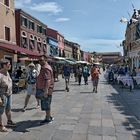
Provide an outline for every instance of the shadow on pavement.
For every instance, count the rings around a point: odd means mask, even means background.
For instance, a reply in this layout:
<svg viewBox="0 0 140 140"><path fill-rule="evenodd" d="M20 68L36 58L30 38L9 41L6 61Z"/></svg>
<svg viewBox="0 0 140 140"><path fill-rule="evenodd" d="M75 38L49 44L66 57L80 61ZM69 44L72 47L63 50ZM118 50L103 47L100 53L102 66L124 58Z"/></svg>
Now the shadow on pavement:
<svg viewBox="0 0 140 140"><path fill-rule="evenodd" d="M13 112L23 112L23 108L14 108L10 110ZM32 110L37 108L35 107L31 107L33 108L28 108L25 110Z"/></svg>
<svg viewBox="0 0 140 140"><path fill-rule="evenodd" d="M24 121L18 122L17 121L16 126L17 127L13 128L13 131L17 132L21 132L25 133L31 131L27 129L40 126L40 120L26 120L28 121Z"/></svg>
<svg viewBox="0 0 140 140"><path fill-rule="evenodd" d="M125 117L125 120L121 120L121 125L120 122L117 124L117 120L114 119L115 122L116 120L116 125L115 127L119 126L123 126L126 131L131 133L131 131L134 137L134 140L140 140L140 114L139 110L140 100L140 95L139 95L136 93L130 92L129 89L122 89L121 90L120 85L112 85L113 88L116 89L117 93L109 93L111 94L107 96L107 100L109 104L112 104L115 109L116 110ZM112 110L113 114L115 114L115 110L114 113ZM140 92L138 91L137 91L138 93Z"/></svg>
<svg viewBox="0 0 140 140"><path fill-rule="evenodd" d="M60 91L64 92L66 90L64 89L56 89L52 91L55 92L62 92Z"/></svg>
<svg viewBox="0 0 140 140"><path fill-rule="evenodd" d="M79 92L82 94L93 94L93 92Z"/></svg>

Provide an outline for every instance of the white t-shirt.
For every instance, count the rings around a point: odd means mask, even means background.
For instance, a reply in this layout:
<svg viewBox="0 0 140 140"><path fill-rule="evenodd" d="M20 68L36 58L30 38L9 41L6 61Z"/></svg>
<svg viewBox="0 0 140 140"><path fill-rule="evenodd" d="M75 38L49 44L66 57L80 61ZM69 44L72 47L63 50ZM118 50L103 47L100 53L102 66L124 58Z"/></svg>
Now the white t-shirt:
<svg viewBox="0 0 140 140"><path fill-rule="evenodd" d="M0 94L11 95L12 93L12 80L8 72L7 71L7 75L5 75L1 73L0 74Z"/></svg>

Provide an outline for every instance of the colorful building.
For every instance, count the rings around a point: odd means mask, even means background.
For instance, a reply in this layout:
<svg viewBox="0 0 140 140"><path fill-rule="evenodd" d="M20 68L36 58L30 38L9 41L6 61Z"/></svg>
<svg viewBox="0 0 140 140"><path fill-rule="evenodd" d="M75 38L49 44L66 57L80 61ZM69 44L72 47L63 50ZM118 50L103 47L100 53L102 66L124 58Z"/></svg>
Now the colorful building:
<svg viewBox="0 0 140 140"><path fill-rule="evenodd" d="M58 49L58 56L60 57L64 57L64 36L62 35L57 31L53 29L49 28L47 28L47 36L57 41L58 42L58 46L56 47L59 47L55 49Z"/></svg>
<svg viewBox="0 0 140 140"><path fill-rule="evenodd" d="M70 41L66 40L64 40L64 47L65 57L68 58L73 58L72 55L73 57L72 52L72 43Z"/></svg>
<svg viewBox="0 0 140 140"><path fill-rule="evenodd" d="M20 9L16 9L15 11L16 19L16 31L17 45L27 51L26 52L22 51L19 53L18 54L18 59L25 57L29 57L33 58L39 56L37 55L47 54L47 26L40 21L29 14Z"/></svg>
<svg viewBox="0 0 140 140"><path fill-rule="evenodd" d="M125 36L125 40L123 42L124 52L125 58L125 62L129 64L129 65L132 70L135 66L137 69L140 65L140 17L139 19L140 14L140 10L137 10L135 9L131 19L130 20L127 24L127 26ZM138 15L135 14L137 13Z"/></svg>

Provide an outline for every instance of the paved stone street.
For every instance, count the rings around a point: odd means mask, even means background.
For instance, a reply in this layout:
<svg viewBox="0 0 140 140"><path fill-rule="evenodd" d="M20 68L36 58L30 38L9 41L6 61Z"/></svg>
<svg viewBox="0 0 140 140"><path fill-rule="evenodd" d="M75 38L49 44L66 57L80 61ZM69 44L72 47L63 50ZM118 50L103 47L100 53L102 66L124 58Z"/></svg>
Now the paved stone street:
<svg viewBox="0 0 140 140"><path fill-rule="evenodd" d="M21 109L23 106L26 93L14 94L13 97L13 111L12 109L13 121L17 122L17 126L13 131L12 129L7 133L0 133L0 140L62 140L140 140L140 121L139 123L140 115L140 90L136 89L131 92L127 89L122 89L117 85L108 85L104 78L101 74L98 93L92 93L92 85L90 81L88 86L83 84L80 86L74 82L74 79L71 79L70 86L70 92L65 91L64 83L64 79L60 79L60 81L55 83L55 86L52 103L52 115L55 119L52 124L39 125L39 121L43 119L45 114L39 109L35 109L36 104L34 96L31 98L30 103L26 112L22 112Z"/></svg>

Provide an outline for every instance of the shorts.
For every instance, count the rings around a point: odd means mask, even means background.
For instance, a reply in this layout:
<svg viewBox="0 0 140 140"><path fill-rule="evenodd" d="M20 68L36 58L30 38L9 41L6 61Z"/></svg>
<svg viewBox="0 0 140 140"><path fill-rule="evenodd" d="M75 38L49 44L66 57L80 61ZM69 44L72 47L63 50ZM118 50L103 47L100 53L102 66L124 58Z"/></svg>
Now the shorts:
<svg viewBox="0 0 140 140"><path fill-rule="evenodd" d="M42 99L44 96L44 90L42 89L36 89L36 95L35 95L37 99Z"/></svg>
<svg viewBox="0 0 140 140"><path fill-rule="evenodd" d="M36 89L35 89L32 87L36 85L28 84L27 87L27 95L35 95L36 93Z"/></svg>
<svg viewBox="0 0 140 140"><path fill-rule="evenodd" d="M41 110L44 111L50 111L51 107L52 95L49 95L46 99L44 96L41 100Z"/></svg>
<svg viewBox="0 0 140 140"><path fill-rule="evenodd" d="M92 80L93 86L98 86L99 79L97 78Z"/></svg>
<svg viewBox="0 0 140 140"><path fill-rule="evenodd" d="M69 82L70 76L64 76L65 80L65 81Z"/></svg>
<svg viewBox="0 0 140 140"><path fill-rule="evenodd" d="M4 102L2 106L0 106L0 114L3 114L6 108L6 110L7 110L11 109L12 99L12 95L8 96L3 96L3 100Z"/></svg>

